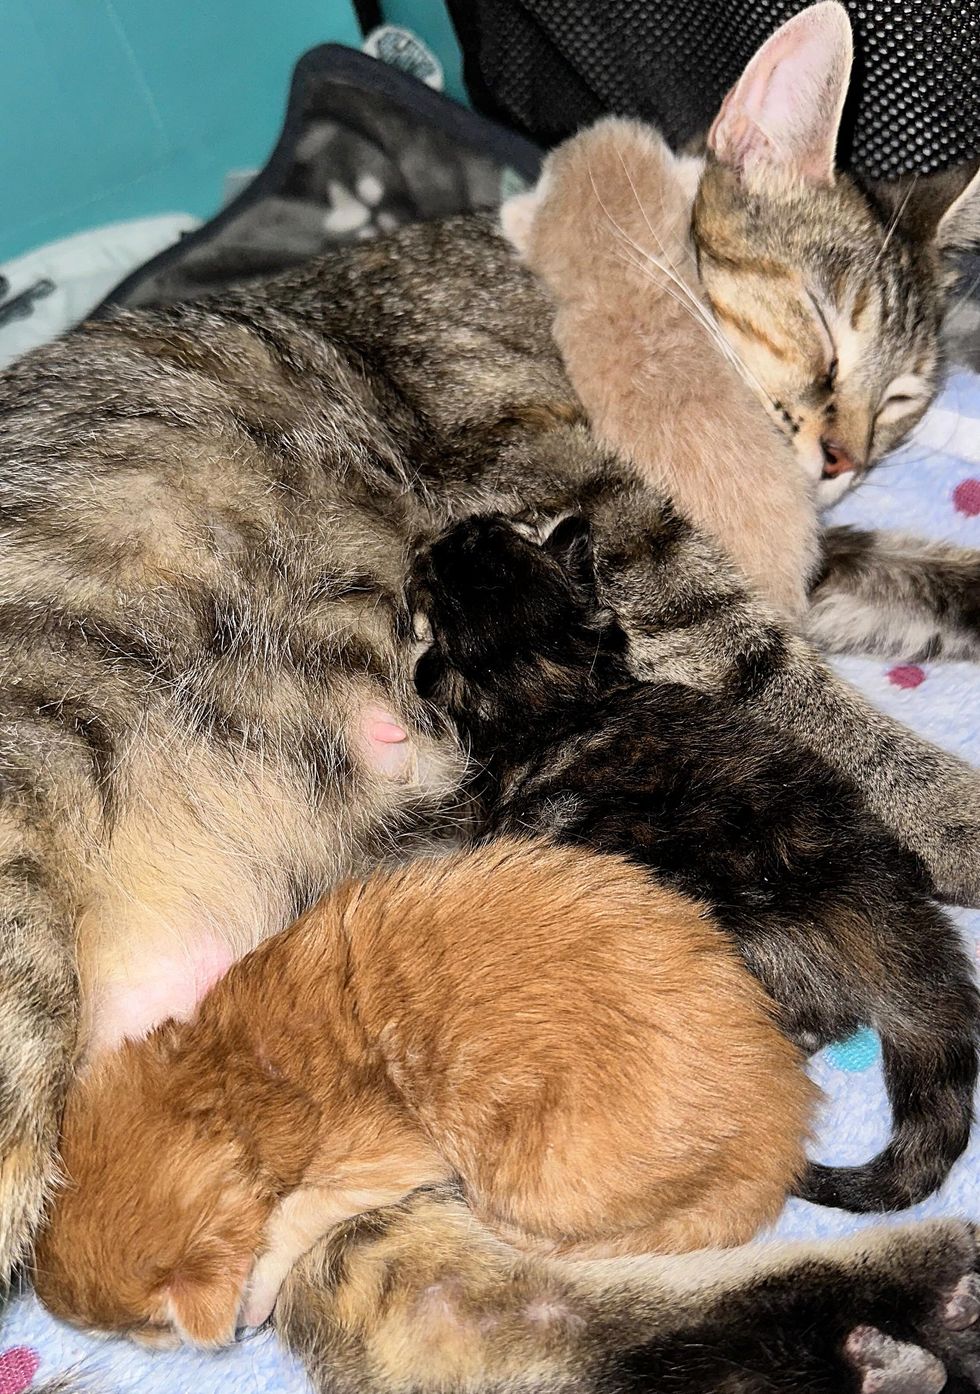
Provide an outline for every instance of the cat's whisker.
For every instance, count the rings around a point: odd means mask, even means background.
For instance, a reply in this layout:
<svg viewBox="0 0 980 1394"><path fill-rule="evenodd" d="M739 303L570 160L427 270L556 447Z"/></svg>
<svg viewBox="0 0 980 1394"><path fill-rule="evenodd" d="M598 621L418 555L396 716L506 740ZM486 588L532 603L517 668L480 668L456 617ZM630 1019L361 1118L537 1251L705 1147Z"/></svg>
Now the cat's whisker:
<svg viewBox="0 0 980 1394"><path fill-rule="evenodd" d="M615 233L627 248L634 249L642 260L626 257L621 258L666 293L698 324L705 330L719 349L738 371L746 383L765 398L770 400L769 395L734 350L710 315L680 278L675 275L654 256L629 237L604 206L597 193L597 198ZM650 269L652 265L666 277L666 281L659 281Z"/></svg>
<svg viewBox="0 0 980 1394"><path fill-rule="evenodd" d="M668 295L677 305L697 323L708 332L709 336L715 337L712 328L693 313L687 301L677 293L669 283L658 280L651 272L648 266L636 259L619 252L618 259L651 281L657 289ZM718 347L724 352L724 346L718 342Z"/></svg>
<svg viewBox="0 0 980 1394"><path fill-rule="evenodd" d="M709 328L704 307L678 274L670 267L665 265L627 233L620 223L613 216L599 193L590 163L588 170L592 190L598 204L616 236L635 251L640 257L654 265L673 282L689 302L693 317L698 318ZM643 208L639 201L632 179L629 180L642 214Z"/></svg>
<svg viewBox="0 0 980 1394"><path fill-rule="evenodd" d="M749 388L775 409L771 396L740 357L711 318L693 312L689 302L677 294L670 284L658 280L645 262L659 263L648 254L643 253L645 261L641 262L621 254L621 260L639 273L647 277L660 290L667 294L698 324L706 331L721 353L730 363Z"/></svg>
<svg viewBox="0 0 980 1394"><path fill-rule="evenodd" d="M878 266L884 255L917 183L918 175L914 174L908 189L889 222L881 246L872 263L871 268L872 273Z"/></svg>
<svg viewBox="0 0 980 1394"><path fill-rule="evenodd" d="M666 265L650 252L634 240L610 214L596 191L597 198L616 235L630 246L644 259L663 273L682 295L692 314L711 333L717 329L705 307L684 280L671 260L656 233L650 224L631 177L623 164L639 209L646 223L667 261Z"/></svg>
<svg viewBox="0 0 980 1394"><path fill-rule="evenodd" d="M636 204L647 228L672 272L676 284L685 291L691 300L700 306L700 302L681 275L675 262L651 222L641 199L635 183L621 151L617 151L619 162L628 181ZM661 201L663 205L663 193L661 189Z"/></svg>
<svg viewBox="0 0 980 1394"><path fill-rule="evenodd" d="M590 164L589 175L594 195L616 236L639 255L644 261L657 268L680 293L683 299L674 294L675 301L687 310L691 317L702 326L749 387L763 399L775 406L769 393L723 334L710 312L680 274L651 223L640 198L637 188L621 153L617 152L637 206L650 232L667 261L666 265L629 235L619 222L612 215L599 194ZM657 282L651 273L647 272L653 282L666 291L668 287Z"/></svg>

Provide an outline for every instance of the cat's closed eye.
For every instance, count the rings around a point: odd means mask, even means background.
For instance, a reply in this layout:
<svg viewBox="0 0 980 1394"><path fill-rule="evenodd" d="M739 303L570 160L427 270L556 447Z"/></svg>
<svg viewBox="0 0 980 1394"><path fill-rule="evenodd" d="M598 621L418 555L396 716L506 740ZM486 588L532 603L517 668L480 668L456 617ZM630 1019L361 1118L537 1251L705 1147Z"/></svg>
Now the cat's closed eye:
<svg viewBox="0 0 980 1394"><path fill-rule="evenodd" d="M926 405L931 395L930 385L915 375L905 375L892 382L886 390L880 402L876 416L876 424L884 424L891 421L896 421L914 409Z"/></svg>

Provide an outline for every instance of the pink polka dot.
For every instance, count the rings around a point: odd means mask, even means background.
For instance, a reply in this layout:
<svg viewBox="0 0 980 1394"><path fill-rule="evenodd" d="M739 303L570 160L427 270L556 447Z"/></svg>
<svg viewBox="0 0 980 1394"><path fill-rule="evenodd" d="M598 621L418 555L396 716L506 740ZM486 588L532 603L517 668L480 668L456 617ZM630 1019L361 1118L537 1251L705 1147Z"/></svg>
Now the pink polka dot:
<svg viewBox="0 0 980 1394"><path fill-rule="evenodd" d="M920 665L911 664L907 665L899 665L889 670L887 676L890 682L897 687L904 689L913 689L920 685L926 678L926 673Z"/></svg>
<svg viewBox="0 0 980 1394"><path fill-rule="evenodd" d="M961 481L955 488L952 496L954 507L961 513L970 517L980 516L980 478L971 478Z"/></svg>
<svg viewBox="0 0 980 1394"><path fill-rule="evenodd" d="M41 1362L37 1351L29 1347L15 1346L0 1353L0 1394L23 1394L28 1388Z"/></svg>

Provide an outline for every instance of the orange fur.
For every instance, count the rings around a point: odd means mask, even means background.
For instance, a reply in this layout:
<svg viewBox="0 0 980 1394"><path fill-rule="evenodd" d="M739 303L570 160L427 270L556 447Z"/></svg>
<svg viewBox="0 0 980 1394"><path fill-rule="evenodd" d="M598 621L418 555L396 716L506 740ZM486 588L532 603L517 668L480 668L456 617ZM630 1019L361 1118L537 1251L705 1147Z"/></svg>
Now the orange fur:
<svg viewBox="0 0 980 1394"><path fill-rule="evenodd" d="M200 1345L231 1339L253 1261L261 1253L244 1310L251 1320L265 1315L291 1262L340 1219L400 1199L416 1186L458 1176L476 1215L518 1246L575 1257L739 1244L777 1213L801 1168L813 1093L799 1056L770 1019L771 1005L702 906L651 881L643 870L613 857L540 843L501 842L341 886L293 926L234 965L187 1023L172 1022L96 1061L74 1087L65 1115L62 1156L67 1179L37 1246L38 1293L53 1311L81 1324L120 1330L157 1342L173 1331Z"/></svg>
<svg viewBox="0 0 980 1394"><path fill-rule="evenodd" d="M503 229L529 266L546 284L556 300L554 334L570 379L598 437L631 459L644 478L667 492L683 513L718 539L759 593L789 619L797 619L806 608L806 584L818 558L815 490L786 443L703 321L712 319L703 301L688 229L700 162L676 158L655 131L636 123L611 118L570 139L549 157L537 189L512 199L502 210Z"/></svg>

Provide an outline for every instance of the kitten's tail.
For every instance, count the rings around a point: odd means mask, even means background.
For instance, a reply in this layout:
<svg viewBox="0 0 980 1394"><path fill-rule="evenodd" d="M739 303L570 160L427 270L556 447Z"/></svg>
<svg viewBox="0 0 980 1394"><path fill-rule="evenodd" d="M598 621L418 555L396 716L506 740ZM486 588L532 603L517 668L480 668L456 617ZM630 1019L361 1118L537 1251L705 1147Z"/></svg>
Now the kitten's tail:
<svg viewBox="0 0 980 1394"><path fill-rule="evenodd" d="M934 927L920 922L918 939L901 947L908 957L893 976L892 999L875 1024L881 1038L883 1071L893 1115L893 1134L887 1148L866 1164L849 1168L810 1164L796 1194L813 1203L858 1212L898 1211L922 1201L943 1183L952 1165L967 1147L973 1118L973 1100L978 1071L978 1024L980 1001L967 960L953 926L935 905L921 904L912 911L936 922ZM929 962L915 960L914 941L928 946Z"/></svg>

